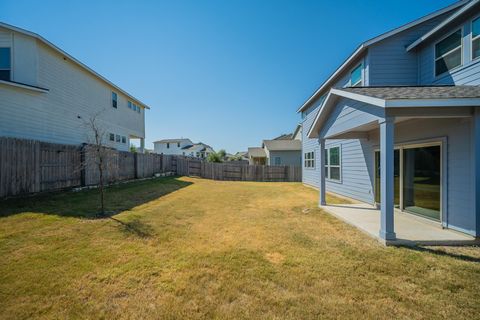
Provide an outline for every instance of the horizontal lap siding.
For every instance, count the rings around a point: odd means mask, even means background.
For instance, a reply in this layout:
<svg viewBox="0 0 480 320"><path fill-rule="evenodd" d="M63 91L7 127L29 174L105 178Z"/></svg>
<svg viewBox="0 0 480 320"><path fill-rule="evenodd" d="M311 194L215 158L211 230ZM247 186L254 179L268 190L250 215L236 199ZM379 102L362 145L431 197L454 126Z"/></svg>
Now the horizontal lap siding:
<svg viewBox="0 0 480 320"><path fill-rule="evenodd" d="M470 25L472 16L465 17L465 18L446 30L441 32L435 37L430 40L418 50L419 72L419 80L420 84L425 85L433 84L436 85L449 85L453 84L458 85L480 85L480 58L472 61L471 52L471 34ZM463 28L463 38L462 47L463 65L443 75L436 77L434 73L434 62L435 58L434 51L435 42L459 29L459 28Z"/></svg>
<svg viewBox="0 0 480 320"><path fill-rule="evenodd" d="M327 180L326 185L327 190L338 194L369 203L374 203L372 182L373 180L373 150L371 142L364 139L350 139L346 140L326 140L326 148L337 146L341 146L341 174L342 178L340 182L336 182Z"/></svg>
<svg viewBox="0 0 480 320"><path fill-rule="evenodd" d="M430 30L448 15L445 14L412 28L371 46L368 50L369 72L369 86L382 85L416 85L418 82L418 59L414 52L409 53L404 49L409 45Z"/></svg>
<svg viewBox="0 0 480 320"><path fill-rule="evenodd" d="M475 230L474 224L475 220L473 204L472 200L474 196L472 189L473 184L472 173L473 172L471 119L417 119L396 124L395 137L395 142L407 142L446 137L447 139L447 201L448 223L452 226L466 230ZM371 139L374 145L378 147L378 132L372 132Z"/></svg>

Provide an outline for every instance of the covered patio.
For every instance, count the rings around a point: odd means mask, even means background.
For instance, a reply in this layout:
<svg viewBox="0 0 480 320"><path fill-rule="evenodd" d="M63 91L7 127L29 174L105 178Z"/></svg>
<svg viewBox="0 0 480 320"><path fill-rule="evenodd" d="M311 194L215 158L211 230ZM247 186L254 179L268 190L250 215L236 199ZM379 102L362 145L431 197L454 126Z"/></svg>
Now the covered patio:
<svg viewBox="0 0 480 320"><path fill-rule="evenodd" d="M476 87L368 87L331 89L308 134L309 138L318 138L320 159L319 173L320 177L320 206L337 217L355 226L388 245L464 245L478 243L478 218L480 214L480 178L475 169L480 167L480 110L475 107L480 105L480 89ZM344 156L349 164L357 161L368 163L366 170L347 173L365 176L371 187L364 184L343 186L344 182L350 178L343 172L334 184L326 178L326 143L344 142L352 139L360 141L360 151L354 155ZM326 199L327 183L339 190L356 188L361 189L371 188L366 196L369 202L349 205L328 205ZM467 173L469 181L462 181L448 171L453 167L457 170L471 166L474 170ZM460 159L458 150L459 145L464 158ZM460 133L459 127L470 128ZM461 208L457 208L452 203L459 204ZM403 129L396 128L403 123ZM422 178L431 182L421 182ZM455 183L449 182L455 177ZM451 137L456 139L453 143Z"/></svg>
<svg viewBox="0 0 480 320"><path fill-rule="evenodd" d="M334 204L321 206L324 210L347 223L359 229L368 235L375 238L386 245L404 245L408 246L415 245L438 246L461 245L469 245L480 244L480 241L471 236L448 229L443 229L437 225L424 219L416 217L395 209L395 228L396 238L388 240L381 238L379 234L380 226L380 210L371 205L363 203L357 203L355 204Z"/></svg>

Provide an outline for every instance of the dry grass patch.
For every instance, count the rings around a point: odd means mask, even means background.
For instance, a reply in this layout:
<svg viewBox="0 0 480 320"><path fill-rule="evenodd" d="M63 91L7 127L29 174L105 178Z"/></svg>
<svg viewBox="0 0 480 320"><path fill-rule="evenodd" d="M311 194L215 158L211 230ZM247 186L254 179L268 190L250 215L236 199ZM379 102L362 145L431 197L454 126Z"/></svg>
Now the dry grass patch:
<svg viewBox="0 0 480 320"><path fill-rule="evenodd" d="M0 319L32 318L219 318L223 319L256 318L278 319L359 318L401 318L405 319L476 318L480 311L480 253L478 248L424 248L417 250L402 248L386 248L317 208L317 191L295 183L222 182L189 178L166 178L109 188L107 195L111 217L94 220L97 196L95 191L56 194L22 200L8 200L0 205Z"/></svg>

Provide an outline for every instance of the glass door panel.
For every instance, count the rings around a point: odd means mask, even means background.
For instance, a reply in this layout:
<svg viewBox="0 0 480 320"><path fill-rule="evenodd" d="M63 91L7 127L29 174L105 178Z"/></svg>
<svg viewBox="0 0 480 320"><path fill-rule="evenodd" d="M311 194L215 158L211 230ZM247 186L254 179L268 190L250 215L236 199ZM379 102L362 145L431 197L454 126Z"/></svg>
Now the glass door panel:
<svg viewBox="0 0 480 320"><path fill-rule="evenodd" d="M394 151L394 206L399 208L400 200L400 150L396 149ZM375 199L376 203L380 204L381 195L380 194L380 152L376 150L375 155Z"/></svg>
<svg viewBox="0 0 480 320"><path fill-rule="evenodd" d="M441 150L440 146L430 146L426 147L403 149L403 202L404 210L435 220L440 220L441 174Z"/></svg>

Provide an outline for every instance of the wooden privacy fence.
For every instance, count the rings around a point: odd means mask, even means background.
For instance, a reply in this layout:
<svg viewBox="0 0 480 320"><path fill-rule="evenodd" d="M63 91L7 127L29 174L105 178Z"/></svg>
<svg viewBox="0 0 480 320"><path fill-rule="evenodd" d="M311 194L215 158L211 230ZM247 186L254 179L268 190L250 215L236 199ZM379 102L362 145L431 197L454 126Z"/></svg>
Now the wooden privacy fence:
<svg viewBox="0 0 480 320"><path fill-rule="evenodd" d="M260 181L283 182L302 182L302 177L301 175L302 171L300 166L277 166L255 165L222 163L211 163L196 159L178 156L174 158L172 166L178 175L195 176L209 179L218 180L243 181Z"/></svg>
<svg viewBox="0 0 480 320"><path fill-rule="evenodd" d="M95 146L88 145L78 146L55 144L37 141L8 138L0 138L0 198L23 194L57 190L68 188L95 185L99 184L99 174L96 159ZM108 183L141 178L151 177L156 173L173 172L172 156L153 154L139 154L109 149L105 149L106 166L104 171L105 177L104 181Z"/></svg>
<svg viewBox="0 0 480 320"><path fill-rule="evenodd" d="M47 143L38 141L9 138L0 138L0 198L24 194L57 190L68 188L97 185L100 181L97 163L98 159L98 152L95 146L90 145L76 146ZM210 163L197 159L180 156L172 156L156 154L145 154L133 153L104 148L102 153L105 160L104 179L106 183L151 177L157 173L172 172L179 175L194 176L217 180L248 181L267 181L292 182L301 181L301 168L290 166L269 166L232 163Z"/></svg>

